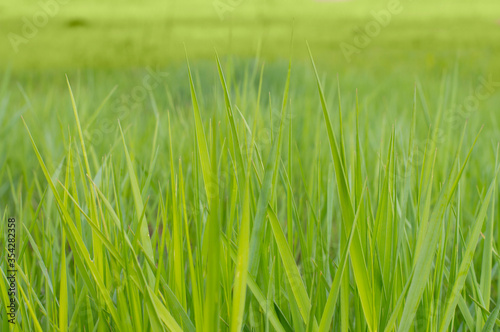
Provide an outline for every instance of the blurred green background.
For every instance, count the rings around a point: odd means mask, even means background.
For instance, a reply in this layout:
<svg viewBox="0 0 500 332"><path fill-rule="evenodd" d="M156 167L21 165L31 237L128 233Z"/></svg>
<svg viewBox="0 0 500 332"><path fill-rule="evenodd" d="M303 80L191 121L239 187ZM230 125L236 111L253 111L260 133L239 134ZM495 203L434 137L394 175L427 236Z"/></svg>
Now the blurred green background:
<svg viewBox="0 0 500 332"><path fill-rule="evenodd" d="M19 117L24 114L28 122L47 124L32 129L47 145L47 149L57 161L64 153L56 138L46 130L72 123L65 74L73 85L83 121L92 126L93 115L111 90L117 89L103 111L116 128L118 118L124 125L141 123L154 115L148 96L133 96L135 89L142 87L144 78L156 71L159 84L151 90L162 110L190 109L184 44L194 71L204 112L210 114L214 108L221 108L220 100L212 97L220 93L214 57L214 47L220 55L238 98L245 98L245 89L257 89L256 67L265 62L263 92L275 96L281 95L289 57L293 59L291 95L303 103L316 102L314 80L308 57L306 41L310 46L331 99L336 93L336 74L338 74L345 102L353 103L355 91L359 89L360 103L368 110L366 122L387 128L397 119L403 124L410 118L415 83L419 84L421 104L417 109L425 127L430 126L438 108L442 79L455 73L458 90L457 105L446 105L446 113L462 105L484 79L500 82L500 1L489 0L429 1L387 0L380 1L236 0L183 1L77 0L0 0L0 74L3 82L0 92L5 97L0 105L0 117L3 121L3 139L25 135ZM460 129L466 119L473 120L472 132L485 123L488 141L495 142L500 135L496 110L499 82L486 100L481 100L473 109L481 111L460 116ZM6 147L5 155L22 168L23 160L33 155L27 141L22 151L17 144ZM191 112L177 112L181 121L191 121ZM112 112L124 103L134 105L126 112ZM103 150L107 152L108 139L102 138ZM298 106L293 112L304 112Z"/></svg>
<svg viewBox="0 0 500 332"><path fill-rule="evenodd" d="M47 150L57 161L64 153L56 138L46 130L73 122L65 75L69 77L84 122L93 125L93 115L110 92L117 88L103 111L116 127L119 118L123 125L141 123L154 115L149 96L134 97L134 91L142 87L144 78L155 72L159 84L150 90L158 101L160 111L189 109L190 100L184 46L187 51L195 76L203 109L207 116L215 109L223 107L215 96L221 93L214 56L217 49L238 98L245 98L245 89L258 89L257 68L265 62L263 93L281 96L290 55L293 63L291 95L305 104L317 103L314 80L308 56L306 41L310 46L331 99L336 95L338 73L344 100L352 105L358 88L361 105L369 110L366 123L388 128L397 119L402 126L410 117L415 84L419 84L421 104L417 109L425 127L430 127L438 107L442 79L456 75L458 105L446 105L446 112L455 112L485 79L494 82L495 86L489 96L473 107L480 112L461 115L459 129L466 120L473 120L472 133L485 123L488 145L500 137L497 115L493 111L499 100L500 64L500 1L486 0L432 1L386 0L382 1L232 0L198 1L38 0L0 1L0 74L3 83L0 93L5 97L0 105L0 118L4 129L1 138L25 136L19 117L24 114L29 123L45 123L32 129L47 145ZM18 145L10 145L4 155L20 163L31 156L31 147L26 143L21 154ZM178 111L179 120L191 122L191 113ZM133 104L126 112L112 112L124 103ZM109 140L104 137L101 141L103 151L107 151ZM297 107L294 112L306 112Z"/></svg>
<svg viewBox="0 0 500 332"><path fill-rule="evenodd" d="M0 5L0 22L2 34L0 41L0 56L2 70L10 66L15 70L34 70L88 68L119 68L152 65L169 66L184 62L184 43L191 59L213 59L214 46L221 55L231 55L243 58L253 58L258 54L267 61L286 59L291 53L296 61L306 60L307 50L304 42L308 41L316 58L339 72L368 70L372 73L397 73L411 76L440 69L458 57L465 68L472 65L475 71L500 71L500 1L489 0L429 1L391 0L377 1L248 0L181 1L79 0L23 0L11 1L1 0ZM356 46L356 38L364 44L346 58L341 44ZM389 17L380 20L379 29L372 23L381 12L390 12L391 5L398 10ZM372 37L366 37L366 28L370 29ZM293 49L289 51L293 33Z"/></svg>
<svg viewBox="0 0 500 332"><path fill-rule="evenodd" d="M500 82L500 0L423 1L399 0L366 1L260 0L170 0L166 1L94 0L0 0L0 75L3 79L4 102L0 106L6 136L16 128L22 131L19 115L26 114L40 123L47 123L55 115L63 124L70 106L65 77L66 73L76 90L75 95L84 119L90 117L113 88L118 87L105 111L120 104L122 95L131 95L134 90L151 71L157 73L159 85L151 90L160 103L160 109L174 110L190 103L184 46L187 52L205 102L208 106L215 87L219 86L214 57L216 49L225 65L228 77L243 91L247 83L257 89L256 64L265 63L264 92L277 96L281 94L289 57L293 59L292 94L297 98L314 84L306 43L310 46L330 96L335 96L337 73L346 100L353 101L355 90L359 89L361 103L368 105L389 123L411 109L414 84L420 84L422 95L433 100L439 97L441 80L456 71L459 95L457 99L460 104L481 84L481 79ZM499 98L496 87L486 100L482 100L474 108L482 111L474 119L477 128L484 123L491 128L489 137L498 137L496 113L485 110L494 110ZM132 123L142 115L152 115L150 99L143 96L129 101L140 106L126 118ZM427 125L431 124L438 105L425 105L418 109ZM123 113L110 115L112 119L123 118ZM22 159L30 154L28 146L26 155L12 154ZM447 105L451 109L458 105Z"/></svg>

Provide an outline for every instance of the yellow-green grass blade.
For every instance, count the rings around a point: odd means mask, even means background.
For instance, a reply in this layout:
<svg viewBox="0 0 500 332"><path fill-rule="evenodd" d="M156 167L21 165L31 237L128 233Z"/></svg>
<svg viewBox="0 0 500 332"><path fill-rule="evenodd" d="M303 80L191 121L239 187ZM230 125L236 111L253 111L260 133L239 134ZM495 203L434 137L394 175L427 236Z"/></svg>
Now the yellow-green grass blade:
<svg viewBox="0 0 500 332"><path fill-rule="evenodd" d="M496 181L494 180L489 189L487 194L482 203L481 208L476 219L469 235L469 239L466 246L462 261L460 265L459 272L451 291L450 296L447 301L446 309L445 309L442 322L440 328L441 332L447 331L449 325L453 317L458 300L457 294L460 293L464 285L473 257L477 243L477 240L480 234L484 221L486 217L491 199L495 190ZM498 169L495 178L495 180L498 173Z"/></svg>
<svg viewBox="0 0 500 332"><path fill-rule="evenodd" d="M74 114L75 118L81 146L82 150L83 159L85 164L86 170L89 175L91 175L89 162L88 161L87 153L84 140L80 122L77 109L76 103L69 81L69 79L66 75L66 79L71 99L72 107Z"/></svg>
<svg viewBox="0 0 500 332"><path fill-rule="evenodd" d="M8 295L7 288L6 286L10 284L10 283L7 278L7 277L4 273L3 268L0 272L1 272L0 279L0 293L2 301L1 301L4 308L6 308L10 302L10 299ZM9 324L8 319L12 319L11 318L10 314L7 319L3 319L3 329L9 330ZM7 252L7 247L5 247L5 252Z"/></svg>
<svg viewBox="0 0 500 332"><path fill-rule="evenodd" d="M207 265L206 288L204 304L204 318L203 331L216 331L219 329L220 291L220 282L221 278L220 271L220 230L219 201L219 184L216 175L218 170L216 148L216 130L217 126L214 124L211 140L212 140L211 149L211 174L213 174L213 179L208 194L210 202L208 219L206 228L207 236L205 238L208 244L207 249L209 253L207 260Z"/></svg>
<svg viewBox="0 0 500 332"><path fill-rule="evenodd" d="M280 320L275 311L274 306L268 306L267 300L262 291L258 285L248 271L247 276L247 285L249 289L252 293L262 310L271 323L274 329L279 332L286 332ZM227 238L223 234L222 238L227 248L229 248L231 256L234 262L238 261L236 251L229 242Z"/></svg>
<svg viewBox="0 0 500 332"><path fill-rule="evenodd" d="M51 277L50 279L49 273L39 250L38 246L29 231L26 227L25 224L23 224L28 240L33 250L34 255L37 259L40 265L40 268L42 272L42 274L45 278L47 282L52 295L55 295L53 287Z"/></svg>
<svg viewBox="0 0 500 332"><path fill-rule="evenodd" d="M490 315L487 320L482 330L482 332L492 332L494 329L497 318L500 311L500 305L497 305L495 309Z"/></svg>
<svg viewBox="0 0 500 332"><path fill-rule="evenodd" d="M196 94L188 59L186 54L186 58L188 71L190 86L191 97L193 106L193 110L195 122L196 142L197 148L199 155L203 177L204 185L206 194L209 195L211 183L215 179L212 179L209 152L200 111ZM210 199L209 202L210 205Z"/></svg>
<svg viewBox="0 0 500 332"><path fill-rule="evenodd" d="M158 294L157 296L151 289L152 299L156 301L156 297L157 297L164 302L168 303L168 310L170 315L175 318L176 317L180 318L181 323L183 331L193 332L196 331L195 327L188 315L182 306L179 302L171 288L167 284L162 276L160 276L160 284L164 292L157 292ZM153 261L151 261L146 258L146 262L156 275L158 271ZM139 243L139 248L143 253L145 248L142 248Z"/></svg>
<svg viewBox="0 0 500 332"><path fill-rule="evenodd" d="M497 183L497 179L495 178L494 188L494 192L492 198L490 215L488 217L486 221L484 246L483 251L480 285L481 291L486 308L489 309L489 306L491 294L492 270L493 236L494 238L495 211L496 193ZM497 147L496 164L496 168L498 168L499 162L499 153L500 143Z"/></svg>
<svg viewBox="0 0 500 332"><path fill-rule="evenodd" d="M163 328L161 324L161 320L172 331L182 331L181 327L177 323L167 311L166 315L163 311L161 316L159 312L164 306L161 301L157 301L157 296L152 293L151 288L148 284L148 282L138 261L134 250L131 248L133 256L132 261L134 264L138 277L140 287L139 288L142 292L144 296L145 305L145 309L147 313L149 318L149 322L153 331L163 331ZM141 247L144 250L145 249Z"/></svg>
<svg viewBox="0 0 500 332"><path fill-rule="evenodd" d="M117 89L119 85L115 85L101 103L93 114L89 119L86 124L85 128L87 129L97 120L100 113L103 109L106 104Z"/></svg>
<svg viewBox="0 0 500 332"><path fill-rule="evenodd" d="M217 52L215 54L219 76L223 90L224 94L224 98L226 107L226 113L229 121L233 143L234 152L236 156L236 160L238 168L242 171L237 175L241 179L245 171L244 164L240 147L240 143L234 119L234 116L231 102L228 88Z"/></svg>
<svg viewBox="0 0 500 332"><path fill-rule="evenodd" d="M478 314L482 314L483 318L486 320L490 313L484 306L480 301L480 299L477 299L470 295L469 296L469 297L474 303L479 310L480 308L480 313ZM500 328L500 321L497 317L496 322L496 326L497 324ZM471 325L474 327L470 330L474 330L475 325ZM465 303L465 299L464 301L462 296L461 298Z"/></svg>
<svg viewBox="0 0 500 332"><path fill-rule="evenodd" d="M363 209L362 205L363 203L364 191L362 192L354 221L348 237L346 245L343 251L340 263L335 275L328 297L327 302L324 308L319 327L319 332L325 332L330 330L331 321L333 317L338 295L340 291L341 282L347 263L349 252L353 237L355 228L359 218L360 214Z"/></svg>
<svg viewBox="0 0 500 332"><path fill-rule="evenodd" d="M145 216L142 218L142 214L145 210L145 206L143 202L141 192L138 181L126 144L125 137L120 124L119 127L123 143L127 167L128 172L135 206L136 216L141 224L140 231L139 229L140 235L141 243L145 250L145 252L149 259L154 259L154 255L152 247L151 240L149 235L148 224L147 220ZM149 285L152 287L154 286L154 276L149 268L147 270L147 277ZM143 220L144 218L144 222L140 222Z"/></svg>
<svg viewBox="0 0 500 332"><path fill-rule="evenodd" d="M197 329L201 329L203 325L203 312L202 299L200 291L201 287L198 278L198 272L195 268L191 246L190 232L189 229L187 213L185 197L184 182L182 169L180 160L179 162L180 180L180 187L184 217L184 223L188 255L188 259L191 282L192 293L192 297L195 320L195 324Z"/></svg>
<svg viewBox="0 0 500 332"><path fill-rule="evenodd" d="M86 174L92 177L92 174L87 154L87 152L81 126L76 103L70 83L68 78L66 75L66 80L68 88L70 95L72 107L77 127L79 137L80 145L81 150L85 167ZM101 244L98 238L93 238L93 246L94 258L98 269L102 276L104 270L104 258L101 254ZM94 199L92 191L90 191L90 201L91 215L92 219L97 220L97 210Z"/></svg>
<svg viewBox="0 0 500 332"><path fill-rule="evenodd" d="M169 302L172 310L177 316L181 317L184 324L183 328L189 331L195 331L193 324L190 322L181 305L178 301L171 289L165 283L160 280L161 285L165 289L165 293ZM120 221L112 205L109 201L96 185L94 187L99 197L107 209L109 213L111 218L114 222L118 229L120 229ZM122 234L127 245L130 249L135 258L136 256L135 251L131 242L126 234ZM150 260L146 255L146 259L150 268L151 268L154 274L155 271L155 266L152 260ZM142 252L145 252L144 248L141 245ZM132 280L136 281L139 280L133 277ZM110 248L110 252L114 255L112 250ZM103 242L106 244L108 242ZM84 215L86 218L88 217Z"/></svg>
<svg viewBox="0 0 500 332"><path fill-rule="evenodd" d="M338 194L341 202L342 217L344 232L351 228L354 217L354 212L351 201L347 179L340 151L331 124L326 102L321 84L310 49L308 48L311 61L315 75L326 127L327 131L331 154L333 159L337 183ZM377 283L371 282L372 278L368 271L366 264L366 260L363 254L363 246L358 234L355 233L351 250L351 261L353 268L356 283L364 312L370 331L376 331L378 324L376 311L374 304L373 294L380 294Z"/></svg>
<svg viewBox="0 0 500 332"><path fill-rule="evenodd" d="M18 288L21 294L24 301L23 301L27 308L30 315L32 319L33 325L35 329L36 332L41 332L43 331L41 326L37 319L35 311L31 305L31 304L28 298L26 297L25 292L24 292L22 287L20 287Z"/></svg>
<svg viewBox="0 0 500 332"><path fill-rule="evenodd" d="M68 195L68 196L78 208L80 212L88 222L88 223L95 232L95 235L99 237L103 244L109 251L112 256L116 259L121 266L125 267L125 264L120 255L113 244L109 241L108 237L101 232L101 231L91 219L80 206L65 187L61 184L63 188ZM93 187L96 187L95 183Z"/></svg>
<svg viewBox="0 0 500 332"><path fill-rule="evenodd" d="M424 289L427 284L438 241L441 233L440 230L444 214L451 200L473 150L478 138L478 134L462 166L454 178L452 178L453 173L450 174L447 184L442 191L435 208L430 218L420 251L418 254L414 268L414 276L411 283L405 303L398 330L404 332L408 331L413 323L416 311ZM458 160L459 148L455 160Z"/></svg>
<svg viewBox="0 0 500 332"><path fill-rule="evenodd" d="M177 199L178 192L176 186L175 171L173 157L173 144L170 123L170 114L168 117L168 123L170 146L170 175L172 204L173 242L173 252L171 256L174 262L175 293L181 304L185 307L187 303L185 299L186 295L184 273L184 258L182 245L183 243L183 238L182 225L179 214Z"/></svg>
<svg viewBox="0 0 500 332"><path fill-rule="evenodd" d="M245 184L245 188L242 211L241 223L238 236L238 250L235 274L235 278L233 294L233 302L231 322L231 326L230 330L233 332L240 332L243 321L243 315L245 307L248 268L249 254L250 222L250 195L249 172L247 172Z"/></svg>
<svg viewBox="0 0 500 332"><path fill-rule="evenodd" d="M259 263L261 252L261 247L264 230L264 221L268 204L271 198L273 190L276 176L279 165L281 146L281 140L285 113L290 83L291 69L291 60L288 67L287 81L286 81L280 120L279 138L275 138L265 166L264 176L261 187L257 204L257 209L254 218L250 241L250 247L249 270L251 275L255 278L257 275L259 268Z"/></svg>
<svg viewBox="0 0 500 332"><path fill-rule="evenodd" d="M66 244L66 237L65 232L63 229L62 232L61 259L60 267L61 265L60 279L60 283L59 288L60 286L59 305L59 328L61 332L66 332L68 328L68 300L67 279L66 256L65 250Z"/></svg>
<svg viewBox="0 0 500 332"><path fill-rule="evenodd" d="M29 129L23 119L22 119L31 141L34 150L45 177L49 184L57 203L58 209L62 220L62 224L69 238L70 244L77 254L73 255L81 273L85 280L89 289L94 289L94 285L96 285L102 296L113 319L118 326L120 326L120 321L113 303L102 280L101 276L94 262L93 263L83 241L74 224L66 208L60 198L48 171L30 132ZM90 270L90 274L94 280L95 284L91 282L86 272L87 271L86 267Z"/></svg>
<svg viewBox="0 0 500 332"><path fill-rule="evenodd" d="M279 251L287 277L289 283L303 320L306 325L308 324L309 313L311 308L311 302L308 295L301 276L292 253L289 247L280 224L274 211L269 206L268 213L270 223ZM317 331L317 323L315 323L314 330Z"/></svg>
<svg viewBox="0 0 500 332"><path fill-rule="evenodd" d="M167 231L163 231L161 235L161 239L159 239L158 262L157 266L158 268L156 274L156 280L154 289L154 293L158 293L160 279L160 275L164 268L164 260L165 252L162 248L166 248L167 235L168 233ZM166 203L164 203L162 191L159 185L159 210L158 208L159 215L159 219L161 219L163 230L167 229L167 213L165 207ZM166 197L165 202L169 201Z"/></svg>
<svg viewBox="0 0 500 332"><path fill-rule="evenodd" d="M148 285L147 291L149 295L149 297L153 298L154 302L153 304L156 309L158 312L159 317L163 322L169 329L171 331L175 332L179 332L183 331L182 329L177 323L170 313L157 296L154 296L154 295Z"/></svg>

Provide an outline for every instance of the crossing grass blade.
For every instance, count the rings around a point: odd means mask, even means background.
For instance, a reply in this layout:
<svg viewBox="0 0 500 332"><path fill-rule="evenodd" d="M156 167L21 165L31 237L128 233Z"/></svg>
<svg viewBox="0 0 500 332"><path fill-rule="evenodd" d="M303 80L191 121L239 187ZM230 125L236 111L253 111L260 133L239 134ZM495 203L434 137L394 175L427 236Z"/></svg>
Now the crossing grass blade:
<svg viewBox="0 0 500 332"><path fill-rule="evenodd" d="M341 202L342 217L344 232L352 227L352 223L354 219L354 213L349 192L345 167L342 161L342 157L332 128L325 98L321 84L310 49L308 47L311 62L315 73L318 91L320 96L321 105L323 112L324 120L327 130L328 138L331 154L333 159L336 177L338 194ZM378 284L373 282L366 265L366 260L363 255L362 244L359 235L355 233L354 238L354 242L351 249L351 258L354 274L364 313L369 327L371 331L375 331L378 325L376 311L374 304L373 294L378 294Z"/></svg>
<svg viewBox="0 0 500 332"><path fill-rule="evenodd" d="M279 332L290 332L290 330L285 329L282 324L273 306L269 307L266 298L256 282L250 274L251 273L247 272L247 285L249 289L252 293L256 300L258 304L269 320L274 329ZM228 239L223 236L223 239L226 245L229 249L232 258L236 263L237 257L235 250L229 242L228 244Z"/></svg>
<svg viewBox="0 0 500 332"><path fill-rule="evenodd" d="M237 332L241 331L245 306L249 256L250 228L250 167L252 159L251 153L247 151L248 160L246 170L241 221L238 237L238 249L235 275L233 300L231 320L230 328L231 332ZM254 127L249 150L252 151L255 137L255 125Z"/></svg>
<svg viewBox="0 0 500 332"><path fill-rule="evenodd" d="M485 233L485 238L483 252L481 271L481 275L480 286L484 301L488 310L491 296L492 267L493 245L494 230L495 210L495 203L496 199L495 195L497 186L497 178L495 178L495 183L493 184L494 190L492 197L491 207L490 214L486 221ZM497 145L496 160L495 164L497 169L499 164L499 153L500 145Z"/></svg>
<svg viewBox="0 0 500 332"><path fill-rule="evenodd" d="M250 230L249 232L250 216L249 180L247 175L244 194L242 215L240 228L238 236L238 250L235 277L235 282L233 298L232 318L231 323L231 332L240 332L243 321L243 317L245 306L247 282L248 260Z"/></svg>
<svg viewBox="0 0 500 332"><path fill-rule="evenodd" d="M83 275L89 289L93 289L94 284L90 279L90 275L91 275L100 293L103 297L107 307L116 324L119 326L121 325L118 315L111 299L105 287L95 263L90 260L90 256L80 235L76 229L72 220L59 197L54 184L45 165L36 145L26 124L23 119L24 124L30 138L34 150L45 177L51 188L57 203L62 220L62 225L69 236L70 245L78 254L73 256L77 262L79 269ZM89 270L89 274L86 273L87 269Z"/></svg>
<svg viewBox="0 0 500 332"><path fill-rule="evenodd" d="M279 133L278 138L273 141L271 150L269 154L267 162L265 166L264 175L259 195L251 233L250 244L249 270L251 275L255 278L258 272L261 252L261 247L264 229L264 221L268 204L273 192L273 185L275 182L275 178L279 164L279 160L281 148L281 140L285 113L289 90L291 73L291 61L290 59L283 98L283 102L281 110Z"/></svg>
<svg viewBox="0 0 500 332"><path fill-rule="evenodd" d="M497 306L493 312L491 313L486 322L482 330L482 332L492 332L494 329L497 318L500 311L500 306L497 305Z"/></svg>
<svg viewBox="0 0 500 332"><path fill-rule="evenodd" d="M338 295L340 291L341 282L347 263L349 251L352 240L354 233L355 228L362 210L362 206L364 194L364 192L361 196L352 228L349 233L346 246L343 251L341 259L332 284L330 290L328 297L322 316L319 327L319 332L325 332L330 330L331 321L333 317Z"/></svg>
<svg viewBox="0 0 500 332"><path fill-rule="evenodd" d="M184 278L184 259L182 243L183 239L182 224L180 218L180 214L177 200L178 198L177 181L175 174L173 151L173 145L170 124L170 116L168 117L169 128L170 154L170 183L171 181L172 212L173 232L172 230L173 244L173 256L175 276L175 291L178 299L185 308L186 304L185 301L186 293Z"/></svg>
<svg viewBox="0 0 500 332"><path fill-rule="evenodd" d="M277 217L272 209L268 207L268 213L271 226L280 254L294 297L305 324L308 324L309 313L311 308L311 302L308 295L301 276L285 237ZM313 327L315 331L318 329L316 322Z"/></svg>
<svg viewBox="0 0 500 332"><path fill-rule="evenodd" d="M241 171L239 175L241 179L241 172L244 175L245 166L243 161L242 154L240 148L240 142L236 128L233 110L231 102L228 88L217 52L215 52L216 61L219 75L224 94L224 99L225 101L227 118L228 118L231 130L231 135L233 142L233 146L236 157L237 166Z"/></svg>
<svg viewBox="0 0 500 332"><path fill-rule="evenodd" d="M60 286L59 303L59 328L61 332L66 332L68 327L68 305L67 282L67 274L66 259L65 246L66 238L64 230L62 232L62 238L63 248L61 251L61 264L60 281L59 288Z"/></svg>
<svg viewBox="0 0 500 332"><path fill-rule="evenodd" d="M201 329L203 325L203 309L201 293L201 289L198 276L198 271L195 267L193 256L193 251L191 247L190 229L188 224L186 204L185 197L184 180L181 166L179 167L180 171L180 185L182 201L184 216L184 226L185 230L187 247L189 268L192 288L193 307L195 319L195 324L197 329ZM180 166L181 164L180 160L179 162Z"/></svg>
<svg viewBox="0 0 500 332"><path fill-rule="evenodd" d="M41 326L40 323L39 323L34 310L31 304L29 303L31 303L25 294L25 293L21 287L20 286L19 290L22 296L22 298L27 307L29 313L32 318L35 331L37 332L41 332L43 331Z"/></svg>
<svg viewBox="0 0 500 332"><path fill-rule="evenodd" d="M120 131L124 148L125 155L127 168L132 190L133 197L135 205L136 216L141 224L141 226L139 230L140 234L141 243L145 250L145 252L149 259L153 260L154 258L152 246L151 241L149 234L147 219L141 214L145 211L145 206L143 202L141 192L136 174L127 148L124 134L120 124L119 125ZM149 267L147 271L147 276L150 286L154 284L154 274L153 276ZM145 222L141 222L142 219Z"/></svg>
<svg viewBox="0 0 500 332"><path fill-rule="evenodd" d="M451 172L448 180L448 184L442 192L431 216L429 224L425 234L421 249L417 256L414 271L414 277L409 288L398 331L405 332L409 330L416 312L418 304L428 280L429 275L437 244L439 240L440 229L443 216L448 205L452 198L459 181L462 175L479 136L479 133L458 173L453 179ZM455 161L456 165L460 148L459 149ZM463 134L461 141L463 143Z"/></svg>
<svg viewBox="0 0 500 332"><path fill-rule="evenodd" d="M207 143L200 111L194 85L190 67L187 58L187 53L186 57L189 79L191 96L195 121L195 128L197 148L199 155L205 190L207 196L210 191L211 172L210 167L210 160Z"/></svg>
<svg viewBox="0 0 500 332"><path fill-rule="evenodd" d="M220 295L220 289L219 287L221 278L220 263L220 227L219 204L219 180L217 176L218 171L218 167L216 151L216 125L212 126L211 147L211 185L209 188L208 196L210 201L210 207L206 230L207 234L206 239L210 253L207 259L207 268L206 287L204 305L204 318L203 331L217 331L219 327Z"/></svg>
<svg viewBox="0 0 500 332"><path fill-rule="evenodd" d="M458 276L453 286L449 297L447 303L440 329L441 332L443 332L447 330L455 310L455 308L458 302L458 298L457 294L459 294L464 286L468 271L471 265L478 238L488 211L489 205L496 188L495 189L496 180L494 180L491 185L482 203L482 205L477 217L470 232L461 264L460 264ZM497 170L495 177L498 175L498 168Z"/></svg>

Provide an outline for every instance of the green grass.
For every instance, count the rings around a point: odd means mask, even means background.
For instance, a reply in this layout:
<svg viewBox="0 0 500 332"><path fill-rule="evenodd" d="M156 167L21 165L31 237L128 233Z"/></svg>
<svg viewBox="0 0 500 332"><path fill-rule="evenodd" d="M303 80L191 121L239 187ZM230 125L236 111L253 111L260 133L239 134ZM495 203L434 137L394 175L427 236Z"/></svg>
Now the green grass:
<svg viewBox="0 0 500 332"><path fill-rule="evenodd" d="M0 252L0 331L494 331L500 329L499 210L500 124L497 111L500 100L499 62L500 10L498 1L399 1L403 9L359 53L344 56L341 43L354 44L362 29L373 20L372 11L387 10L390 1L242 1L219 17L213 1L68 1L16 52L8 33L22 34L23 20L40 12L40 4L32 1L0 2L0 19L4 33L0 43L0 159L0 245L7 247L7 218L16 217L17 297L16 326L8 323L7 249Z"/></svg>
<svg viewBox="0 0 500 332"><path fill-rule="evenodd" d="M314 49L316 57L329 63L336 71L345 68L362 68L366 71L379 73L396 66L412 75L430 67L438 68L460 53L465 61L490 71L500 70L496 56L500 51L500 4L495 0L421 1L400 0L401 13L392 15L389 24L358 54L354 54L347 63L340 46L341 42L352 43L361 30L373 19L371 12L386 10L390 1L355 0L339 2L304 0L285 1L281 0L216 0L222 3L236 4L220 18L211 0L162 1L152 0L137 2L129 0L84 1L68 0L32 35L23 34L24 18L30 22L42 10L37 1L19 0L14 7L10 1L0 0L0 19L4 38L0 38L0 70L10 65L17 69L78 68L123 68L131 66L168 65L184 62L183 44L187 45L192 58L211 58L214 45L222 55L253 57L258 50L264 58L274 60L288 56L282 50L287 50L292 29L294 33L296 58L308 59L307 51L302 46L307 40ZM9 32L26 38L25 43L18 44L18 53L9 40Z"/></svg>
<svg viewBox="0 0 500 332"><path fill-rule="evenodd" d="M457 111L481 83L473 65L458 60L441 72L424 70L418 79L389 70L384 79L341 72L338 81L326 65L294 61L267 63L215 56L215 60L169 68L150 89L142 89L148 70L108 71L81 70L69 72L67 82L59 71L29 74L15 70L4 75L0 90L1 150L0 193L3 219L16 217L18 302L17 325L11 327L6 320L7 283L5 249L1 254L3 275L0 279L2 331L106 331L110 330L233 331L433 331L438 330L491 331L498 329L499 273L498 183L500 127L496 110L499 100L496 90L478 104L478 108L467 114ZM0 242L5 246L7 235L6 222L0 225Z"/></svg>

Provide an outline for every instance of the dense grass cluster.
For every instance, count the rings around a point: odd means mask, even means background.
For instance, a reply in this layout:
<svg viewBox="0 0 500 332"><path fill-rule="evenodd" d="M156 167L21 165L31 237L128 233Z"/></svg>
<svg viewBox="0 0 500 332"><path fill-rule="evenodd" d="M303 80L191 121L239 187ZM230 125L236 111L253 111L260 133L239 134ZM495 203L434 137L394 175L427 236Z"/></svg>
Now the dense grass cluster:
<svg viewBox="0 0 500 332"><path fill-rule="evenodd" d="M46 94L42 103L32 101L22 85L17 86L25 102L18 112L7 111L12 104L13 85L7 74L0 92L0 116L11 139L2 134L1 198L9 203L2 211L3 221L9 216L17 217L18 323L12 328L4 318L8 301L5 268L0 279L1 331L163 331L396 331L491 331L498 328L499 274L498 180L498 122L495 114L483 110L465 115L459 106L464 96L473 92L475 87L460 81L457 67L442 75L441 83L428 89L419 80L407 91L393 83L390 91L342 91L333 75L319 75L312 60L312 68L265 66L258 61L243 66L222 65L216 56L217 81L204 78L195 67L172 80L173 87L159 85L157 89L141 89L145 83L139 78L123 103L112 88L96 105L97 84L87 72L90 91L68 79L69 92L36 88ZM6 223L0 223L0 244L6 245ZM3 268L7 257L3 249L0 256ZM134 100L148 109L134 108ZM26 83L37 88L40 82Z"/></svg>

